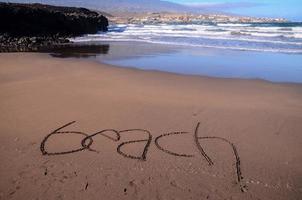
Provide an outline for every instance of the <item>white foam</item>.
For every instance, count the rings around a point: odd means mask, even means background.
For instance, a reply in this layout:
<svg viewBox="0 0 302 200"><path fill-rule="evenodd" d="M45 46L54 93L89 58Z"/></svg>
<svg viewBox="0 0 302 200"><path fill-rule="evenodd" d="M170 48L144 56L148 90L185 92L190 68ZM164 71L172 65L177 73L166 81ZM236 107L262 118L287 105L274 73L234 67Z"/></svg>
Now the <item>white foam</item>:
<svg viewBox="0 0 302 200"><path fill-rule="evenodd" d="M290 53L297 53L301 54L302 52L302 48L301 50L285 49L273 49L253 48L249 48L233 46L227 46L229 47L224 46L206 45L191 44L185 43L166 42L162 41L147 40L141 39L127 39L125 38L121 39L117 39L104 38L96 40L90 39L74 39L71 41L76 42L88 42L99 41L118 42L143 42L159 44L163 44L181 46L186 46L197 47L208 48L225 49L234 50L253 51L260 51L271 52Z"/></svg>
<svg viewBox="0 0 302 200"><path fill-rule="evenodd" d="M251 24L247 24L243 23L245 24L236 23L230 24L232 23L218 23L217 26L228 27L246 27L251 26Z"/></svg>
<svg viewBox="0 0 302 200"><path fill-rule="evenodd" d="M280 52L293 53L302 53L302 27L296 27L281 29L284 27L255 27L248 24L217 24L220 26L210 25L169 25L165 24L155 25L141 25L131 24L129 25L122 24L109 27L109 32L96 34L91 34L72 39L75 42L120 41L135 41L168 44L194 46L216 48L234 49L241 50Z"/></svg>

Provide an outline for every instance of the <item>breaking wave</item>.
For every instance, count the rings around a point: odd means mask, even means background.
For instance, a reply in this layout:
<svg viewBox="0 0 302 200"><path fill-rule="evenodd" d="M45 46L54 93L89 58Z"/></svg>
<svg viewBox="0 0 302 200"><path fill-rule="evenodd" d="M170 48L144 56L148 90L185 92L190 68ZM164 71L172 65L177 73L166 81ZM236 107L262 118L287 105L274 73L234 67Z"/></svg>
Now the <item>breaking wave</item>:
<svg viewBox="0 0 302 200"><path fill-rule="evenodd" d="M177 24L173 25L169 24L147 25L141 25L132 24L128 25L122 24L110 26L107 33L90 34L71 39L75 42L122 41L134 41L156 43L174 45L180 45L213 48L252 51L264 51L302 54L302 23L289 23L261 24L219 23L217 24Z"/></svg>

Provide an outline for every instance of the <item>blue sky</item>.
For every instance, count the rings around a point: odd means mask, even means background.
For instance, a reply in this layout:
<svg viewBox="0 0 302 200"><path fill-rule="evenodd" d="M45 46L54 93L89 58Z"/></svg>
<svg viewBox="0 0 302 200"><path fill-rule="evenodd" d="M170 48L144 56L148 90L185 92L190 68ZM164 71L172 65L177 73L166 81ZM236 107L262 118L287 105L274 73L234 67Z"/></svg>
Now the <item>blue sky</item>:
<svg viewBox="0 0 302 200"><path fill-rule="evenodd" d="M294 21L302 21L302 0L246 0L242 1L238 0L165 0L168 1L184 4L200 4L204 6L207 6L211 8L216 10L228 12L236 14L245 15L268 17L282 17L287 18Z"/></svg>

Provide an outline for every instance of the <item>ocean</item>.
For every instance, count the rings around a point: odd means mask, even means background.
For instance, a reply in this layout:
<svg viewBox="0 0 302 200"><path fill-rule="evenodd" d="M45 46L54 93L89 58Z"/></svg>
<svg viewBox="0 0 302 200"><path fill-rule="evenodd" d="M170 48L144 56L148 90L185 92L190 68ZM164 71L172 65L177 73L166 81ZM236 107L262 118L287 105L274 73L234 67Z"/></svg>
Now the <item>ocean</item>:
<svg viewBox="0 0 302 200"><path fill-rule="evenodd" d="M206 24L175 24L141 25L133 24L127 25L123 24L109 26L109 33L103 33L87 35L74 39L75 42L92 41L134 41L154 43L174 45L178 45L200 47L223 49L254 51L280 52L285 53L302 53L302 23L214 23L208 23Z"/></svg>
<svg viewBox="0 0 302 200"><path fill-rule="evenodd" d="M151 25L125 24L111 25L107 33L88 34L81 37L73 38L72 41L78 45L86 45L86 49L80 51L83 56L92 58L100 62L115 65L122 67L128 67L146 70L156 70L181 74L198 75L213 77L253 79L259 79L276 82L302 83L302 23L208 23L204 24L159 24Z"/></svg>

